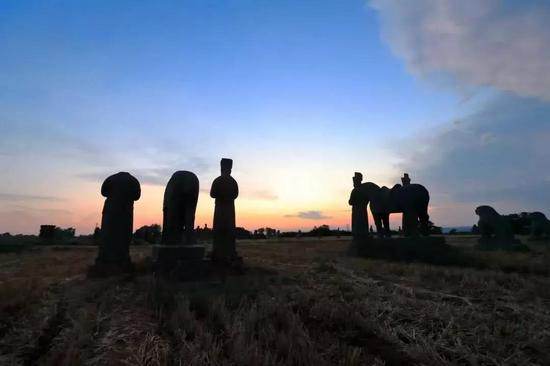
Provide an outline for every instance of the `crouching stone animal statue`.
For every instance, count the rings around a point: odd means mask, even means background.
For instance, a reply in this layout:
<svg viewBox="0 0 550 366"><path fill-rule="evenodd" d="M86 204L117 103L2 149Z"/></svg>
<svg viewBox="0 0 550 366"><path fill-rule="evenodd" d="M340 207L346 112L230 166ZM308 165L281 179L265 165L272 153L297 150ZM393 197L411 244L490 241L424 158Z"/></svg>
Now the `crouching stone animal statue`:
<svg viewBox="0 0 550 366"><path fill-rule="evenodd" d="M486 249L509 249L520 244L519 240L515 239L513 230L512 221L509 217L501 215L493 208L486 205L476 207L475 212L479 217L478 225L481 236L478 242L480 246Z"/></svg>
<svg viewBox="0 0 550 366"><path fill-rule="evenodd" d="M550 222L545 215L541 212L533 212L528 214L528 218L530 221L530 238L535 240L540 239L550 239Z"/></svg>

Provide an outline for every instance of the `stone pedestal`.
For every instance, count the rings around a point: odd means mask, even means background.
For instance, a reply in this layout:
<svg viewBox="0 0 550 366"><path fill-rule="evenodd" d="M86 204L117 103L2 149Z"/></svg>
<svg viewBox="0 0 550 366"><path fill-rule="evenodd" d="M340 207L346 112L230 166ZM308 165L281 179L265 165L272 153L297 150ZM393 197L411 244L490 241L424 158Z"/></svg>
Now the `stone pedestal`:
<svg viewBox="0 0 550 366"><path fill-rule="evenodd" d="M484 250L498 250L521 251L529 251L529 248L525 245L523 245L519 239L513 238L502 239L494 237L483 237L483 236L478 239L477 249Z"/></svg>
<svg viewBox="0 0 550 366"><path fill-rule="evenodd" d="M209 261L204 258L205 254L205 248L201 245L154 245L152 248L152 255L154 272L159 275L182 280L195 279L203 277L207 272Z"/></svg>
<svg viewBox="0 0 550 366"><path fill-rule="evenodd" d="M447 244L444 237L438 236L432 237L404 237L380 238L370 237L359 243L352 243L355 255L365 257L395 261L420 262L435 264L458 264L461 259L457 249Z"/></svg>
<svg viewBox="0 0 550 366"><path fill-rule="evenodd" d="M538 236L540 237L535 236L531 236L527 238L527 241L530 242L544 244L550 244L550 237L548 236Z"/></svg>
<svg viewBox="0 0 550 366"><path fill-rule="evenodd" d="M116 275L130 275L134 273L135 268L132 262L128 259L122 262L114 262L104 261L96 259L95 264L89 267L88 272L88 277L95 278L100 277L104 277Z"/></svg>

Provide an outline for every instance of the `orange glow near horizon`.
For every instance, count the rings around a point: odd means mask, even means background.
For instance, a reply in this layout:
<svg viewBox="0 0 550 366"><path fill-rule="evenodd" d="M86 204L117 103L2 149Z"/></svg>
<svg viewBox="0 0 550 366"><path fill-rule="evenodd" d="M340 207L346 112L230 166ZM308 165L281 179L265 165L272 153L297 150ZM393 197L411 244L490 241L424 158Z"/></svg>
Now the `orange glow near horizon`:
<svg viewBox="0 0 550 366"><path fill-rule="evenodd" d="M277 169L272 178L266 182L257 182L244 174L236 176L240 189L240 194L235 203L237 225L251 231L263 227L270 227L283 231L310 231L314 226L327 225L334 229L351 230L351 208L347 203L351 189L351 174L347 174L343 171L326 176L324 167L320 166L311 166L312 170L305 173L302 169L290 170L287 174L283 174L283 169ZM62 189L66 198L58 201L38 202L24 210L17 211L16 205L0 219L0 225L13 233L38 234L40 224L52 224L62 227L75 227L78 234L86 235L93 232L95 226L100 225L104 198L100 195L98 182L85 182L78 185L68 185ZM162 224L162 207L164 186L142 184L142 196L134 205L134 230L144 225ZM208 195L209 183L202 183L196 213L195 226L212 226L214 200ZM390 220L391 227L397 229L401 224L401 214L392 214ZM371 175L373 180L385 181L379 176ZM375 226L369 211L369 225ZM210 177L204 177L201 181L210 182ZM258 185L264 190L257 190Z"/></svg>

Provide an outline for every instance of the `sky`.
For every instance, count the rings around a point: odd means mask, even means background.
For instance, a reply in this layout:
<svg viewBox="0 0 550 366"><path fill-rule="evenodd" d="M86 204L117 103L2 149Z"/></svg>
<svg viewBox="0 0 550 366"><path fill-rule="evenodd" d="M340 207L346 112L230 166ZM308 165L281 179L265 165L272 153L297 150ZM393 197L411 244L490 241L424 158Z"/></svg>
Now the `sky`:
<svg viewBox="0 0 550 366"><path fill-rule="evenodd" d="M224 156L234 160L233 174L241 189L236 204L238 225L250 229L268 226L283 230L307 229L323 224L343 228L350 227L349 197L354 171L362 172L366 180L391 187L405 171L431 191L430 218L440 226L472 225L477 219L474 208L487 203L502 213L540 211L550 214L550 46L550 3L541 1L485 0L480 1L424 0L409 2L394 0L226 0L114 0L50 0L36 1L3 0L0 9L0 232L38 233L40 223L76 228L78 233L87 234L100 222L103 202L99 187L106 176L127 170L141 181L142 197L135 204L135 226L162 222L162 197L167 181L176 170L191 170L199 177L201 189L195 224L211 226L214 203L207 193Z"/></svg>

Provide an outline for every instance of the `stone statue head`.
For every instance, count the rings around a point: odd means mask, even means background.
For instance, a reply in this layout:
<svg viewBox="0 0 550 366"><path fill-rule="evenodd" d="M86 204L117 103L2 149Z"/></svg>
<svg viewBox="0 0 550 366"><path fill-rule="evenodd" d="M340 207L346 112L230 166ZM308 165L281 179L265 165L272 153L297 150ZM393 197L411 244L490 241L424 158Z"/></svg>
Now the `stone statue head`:
<svg viewBox="0 0 550 366"><path fill-rule="evenodd" d="M403 186L409 185L411 181L411 180L408 173L404 173L404 175L401 179Z"/></svg>
<svg viewBox="0 0 550 366"><path fill-rule="evenodd" d="M496 210L490 206L486 205L481 205L483 206L478 206L475 210L475 212L478 216L483 217L496 217L500 216Z"/></svg>
<svg viewBox="0 0 550 366"><path fill-rule="evenodd" d="M220 163L221 167L221 174L224 175L230 175L232 170L233 160L231 159L226 158L222 158Z"/></svg>
<svg viewBox="0 0 550 366"><path fill-rule="evenodd" d="M355 172L353 179L353 185L354 187L358 187L362 182L363 178L362 174L358 172Z"/></svg>

